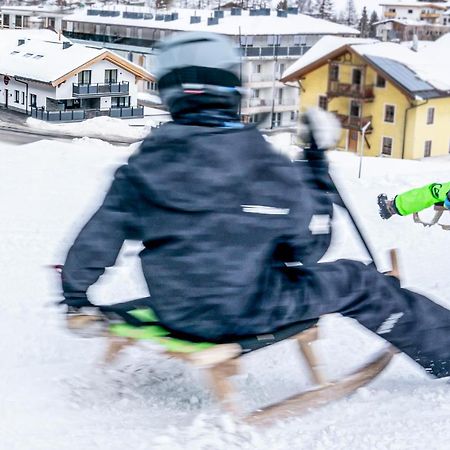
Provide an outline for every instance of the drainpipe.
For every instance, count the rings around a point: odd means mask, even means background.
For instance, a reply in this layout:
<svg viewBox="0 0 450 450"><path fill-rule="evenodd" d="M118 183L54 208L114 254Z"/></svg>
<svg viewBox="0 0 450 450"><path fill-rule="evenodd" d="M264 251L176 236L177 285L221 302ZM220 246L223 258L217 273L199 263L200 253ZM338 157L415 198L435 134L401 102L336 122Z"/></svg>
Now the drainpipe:
<svg viewBox="0 0 450 450"><path fill-rule="evenodd" d="M413 109L417 108L424 105L428 103L428 100L426 100L422 103L418 104L413 104L405 110L405 115L403 133L402 151L401 158L404 159L405 151L405 146L406 132L407 126L408 112ZM416 96L414 100L418 101L423 100L420 96Z"/></svg>
<svg viewBox="0 0 450 450"><path fill-rule="evenodd" d="M27 82L17 79L17 77L14 77L14 79L16 82L25 84L26 88L25 103L26 109L26 113L28 116L28 93L29 87Z"/></svg>

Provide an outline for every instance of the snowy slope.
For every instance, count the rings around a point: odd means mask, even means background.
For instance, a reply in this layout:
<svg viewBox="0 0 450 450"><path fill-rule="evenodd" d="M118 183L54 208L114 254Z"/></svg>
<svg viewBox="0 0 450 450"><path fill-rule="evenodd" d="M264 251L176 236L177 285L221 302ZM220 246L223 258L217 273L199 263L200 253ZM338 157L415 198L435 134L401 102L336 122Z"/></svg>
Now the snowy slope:
<svg viewBox="0 0 450 450"><path fill-rule="evenodd" d="M433 381L411 362L400 356L380 379L349 398L300 418L289 420L269 428L255 429L236 424L230 418L219 414L201 375L180 363L163 357L145 345L127 350L113 367L103 368L97 363L104 348L103 339L81 340L71 335L62 327L62 319L53 303L59 296L58 279L46 265L60 262L76 232L100 201L115 169L135 149L111 146L100 141L85 139L67 143L45 141L18 147L0 146L0 198L1 212L0 290L1 296L0 333L0 358L2 362L0 390L0 450L100 450L253 449L446 449L450 438L450 386L445 380ZM440 299L449 306L448 248L450 233L437 228L426 229L405 218L395 218L385 223L377 216L376 197L382 190L390 194L434 180L448 181L450 158L441 158L418 162L370 158L364 160L361 180L357 178L359 161L352 154L330 154L334 176L375 249L380 269L389 269L386 252L391 247L399 248L401 268L405 284ZM236 379L247 409L289 394L308 384L293 345L284 343L247 357L244 374ZM329 372L339 374L362 362L367 353L381 346L380 339L370 336L352 321L335 316L324 320L324 339L320 344L322 352L329 357ZM140 247L132 243L122 250L119 263L90 294L98 302L123 300L147 294L134 255ZM348 223L345 213L337 212L334 244L328 260L340 256L367 259Z"/></svg>

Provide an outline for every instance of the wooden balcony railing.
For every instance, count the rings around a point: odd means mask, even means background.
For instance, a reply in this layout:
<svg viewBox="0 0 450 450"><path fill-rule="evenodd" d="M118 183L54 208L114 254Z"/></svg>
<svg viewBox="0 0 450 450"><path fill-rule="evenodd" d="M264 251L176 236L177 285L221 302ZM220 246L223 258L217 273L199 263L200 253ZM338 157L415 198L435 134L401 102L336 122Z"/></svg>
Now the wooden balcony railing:
<svg viewBox="0 0 450 450"><path fill-rule="evenodd" d="M342 83L335 81L330 81L328 88L328 96L333 97L339 97L341 96L368 100L372 100L374 97L373 85L363 85L346 83Z"/></svg>
<svg viewBox="0 0 450 450"><path fill-rule="evenodd" d="M346 129L359 130L364 127L367 123L372 121L372 116L361 117L357 117L341 114L336 111L332 111L336 115L340 122L342 127ZM365 133L369 135L372 131L372 124Z"/></svg>

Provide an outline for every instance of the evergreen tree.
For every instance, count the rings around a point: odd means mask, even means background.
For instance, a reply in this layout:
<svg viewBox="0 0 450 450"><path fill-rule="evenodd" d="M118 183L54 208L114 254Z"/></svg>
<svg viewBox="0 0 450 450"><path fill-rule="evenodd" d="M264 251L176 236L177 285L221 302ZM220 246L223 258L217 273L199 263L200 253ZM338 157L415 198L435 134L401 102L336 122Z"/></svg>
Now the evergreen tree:
<svg viewBox="0 0 450 450"><path fill-rule="evenodd" d="M286 10L288 6L287 0L282 0L278 2L276 9L279 10Z"/></svg>
<svg viewBox="0 0 450 450"><path fill-rule="evenodd" d="M364 38L365 38L369 36L369 20L366 7L363 7L362 14L362 15L359 22L359 28L358 28L361 34L359 35Z"/></svg>
<svg viewBox="0 0 450 450"><path fill-rule="evenodd" d="M369 26L369 32L368 36L371 38L376 38L376 28L374 24L379 21L378 15L377 15L376 11L373 11L370 17Z"/></svg>

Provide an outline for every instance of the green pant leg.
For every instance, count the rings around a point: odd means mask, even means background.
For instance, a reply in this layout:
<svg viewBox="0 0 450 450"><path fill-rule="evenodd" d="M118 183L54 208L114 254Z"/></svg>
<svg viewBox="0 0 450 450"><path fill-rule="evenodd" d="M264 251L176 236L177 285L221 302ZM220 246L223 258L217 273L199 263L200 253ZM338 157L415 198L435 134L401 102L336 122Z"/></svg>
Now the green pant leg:
<svg viewBox="0 0 450 450"><path fill-rule="evenodd" d="M450 189L450 182L445 183L434 183L418 188L416 188L398 195L395 198L395 205L398 211L402 215L406 215L418 212L435 204L444 201L447 193Z"/></svg>

